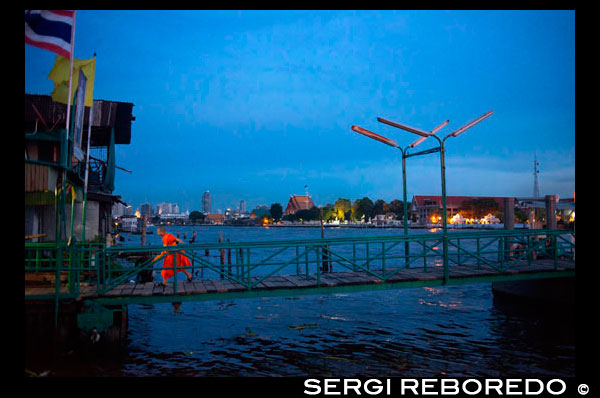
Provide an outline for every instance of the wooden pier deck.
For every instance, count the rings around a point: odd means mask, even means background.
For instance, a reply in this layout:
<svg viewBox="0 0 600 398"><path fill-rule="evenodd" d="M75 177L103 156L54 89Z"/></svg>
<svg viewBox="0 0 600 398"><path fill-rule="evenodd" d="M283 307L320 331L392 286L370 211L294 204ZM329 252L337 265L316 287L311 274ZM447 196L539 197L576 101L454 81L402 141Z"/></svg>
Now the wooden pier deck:
<svg viewBox="0 0 600 398"><path fill-rule="evenodd" d="M179 301L209 300L218 299L328 293L430 286L439 286L444 284L442 266L428 267L426 271L422 268L404 268L385 281L364 271L331 272L319 275L311 274L307 277L303 275L290 275L270 276L250 290L243 285L227 279L196 279L191 282L177 280L177 290L175 294L173 283L168 283L168 287L156 286L154 282L122 284L102 295L98 295L96 286L81 286L80 298L110 303L135 303ZM460 284L568 276L574 276L575 262L571 260L558 260L556 268L553 259L535 261L529 266L525 260L504 272L500 272L486 264L479 268L475 265L450 266L449 271L449 285ZM54 294L54 288L26 287L24 295L35 295ZM386 275L395 272L395 268L386 268ZM260 276L251 277L252 282L258 281ZM371 271L380 275L379 270Z"/></svg>

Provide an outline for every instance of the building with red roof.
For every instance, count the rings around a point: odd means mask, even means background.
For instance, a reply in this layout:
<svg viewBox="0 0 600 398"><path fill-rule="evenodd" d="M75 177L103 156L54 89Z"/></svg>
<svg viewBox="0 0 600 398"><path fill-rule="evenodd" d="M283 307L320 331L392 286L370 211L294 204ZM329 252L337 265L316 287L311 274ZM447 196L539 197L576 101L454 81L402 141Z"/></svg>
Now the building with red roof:
<svg viewBox="0 0 600 398"><path fill-rule="evenodd" d="M308 210L315 206L312 199L309 195L291 195L283 215L295 214L298 210Z"/></svg>

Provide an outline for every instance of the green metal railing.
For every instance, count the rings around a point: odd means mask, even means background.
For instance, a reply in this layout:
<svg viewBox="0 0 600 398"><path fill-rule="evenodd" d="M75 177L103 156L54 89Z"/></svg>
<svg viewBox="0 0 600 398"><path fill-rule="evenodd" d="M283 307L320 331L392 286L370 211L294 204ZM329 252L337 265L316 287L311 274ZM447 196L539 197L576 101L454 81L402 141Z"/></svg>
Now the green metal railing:
<svg viewBox="0 0 600 398"><path fill-rule="evenodd" d="M31 288L52 286L55 290L51 297L57 296L61 298L78 297L82 286L96 284L98 270L103 267L103 253L106 246L102 243L78 243L69 247L66 243L59 244L53 243L25 243L25 262L26 286Z"/></svg>
<svg viewBox="0 0 600 398"><path fill-rule="evenodd" d="M517 264L533 264L542 258L551 259L557 268L559 259L574 259L575 245L570 231L550 230L491 230L486 231L455 231L447 234L448 251L444 252L444 235L440 233L389 236L247 242L198 243L172 247L154 246L119 246L107 248L101 243L80 243L70 246L47 243L26 243L25 248L25 264L26 280L36 280L35 275L55 276L48 281L54 284L54 292L41 295L27 294L25 298L50 298L59 299L80 296L82 286L92 286L96 294L103 295L120 285L127 283L143 271L161 272L165 256L174 256L173 270L182 269L174 253L180 253L190 259L193 269L188 269L201 279L223 279L240 285L245 289L255 289L274 276L299 275L314 281L320 287L323 273L348 271L361 272L386 283L400 271L407 268L421 268L427 273L438 267L443 270L446 283L450 268L471 265L481 268L485 267L504 274ZM177 294L178 284L173 282L173 292Z"/></svg>

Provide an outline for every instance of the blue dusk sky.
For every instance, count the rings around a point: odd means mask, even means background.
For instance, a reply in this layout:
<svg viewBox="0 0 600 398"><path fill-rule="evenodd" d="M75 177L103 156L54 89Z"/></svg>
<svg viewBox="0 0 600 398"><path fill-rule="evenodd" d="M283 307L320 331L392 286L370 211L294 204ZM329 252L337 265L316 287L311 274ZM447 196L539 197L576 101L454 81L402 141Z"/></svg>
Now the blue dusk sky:
<svg viewBox="0 0 600 398"><path fill-rule="evenodd" d="M402 199L401 151L353 132L349 126L357 125L396 140L404 148L418 136L377 122L377 116L429 131L447 119L451 122L437 133L441 137L490 110L495 114L461 135L446 141L447 194L455 195L531 197L534 191L533 160L539 159L539 193L573 197L575 186L575 11L566 11L209 11L104 11L82 10L76 13L75 58L97 58L94 98L134 103L131 145L117 145L117 165L133 171L129 174L117 169L115 192L136 209L142 203L177 202L182 211L200 210L202 192L210 190L214 209L235 208L245 199L248 209L277 202L285 206L291 194L305 194L305 184L317 205L332 203L338 198ZM407 195L441 195L439 153L407 159ZM47 78L56 54L25 44L25 93L50 94L54 84ZM433 148L438 142L431 138L412 151Z"/></svg>

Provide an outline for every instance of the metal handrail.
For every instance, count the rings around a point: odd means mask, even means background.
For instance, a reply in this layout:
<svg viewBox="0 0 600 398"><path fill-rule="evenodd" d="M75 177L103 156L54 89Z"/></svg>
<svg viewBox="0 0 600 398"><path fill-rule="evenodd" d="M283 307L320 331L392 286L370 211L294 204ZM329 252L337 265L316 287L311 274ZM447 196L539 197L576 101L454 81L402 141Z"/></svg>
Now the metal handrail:
<svg viewBox="0 0 600 398"><path fill-rule="evenodd" d="M470 265L485 266L502 273L524 260L531 265L533 252L538 252L554 260L555 267L559 256L574 258L575 244L570 239L571 231L539 229L529 230L454 231L447 234L448 250L444 254L442 233L317 239L304 239L246 242L195 243L169 247L155 245L149 246L119 246L107 247L102 243L77 243L69 247L64 243L25 243L25 272L37 274L41 272L55 273L55 298L78 297L83 285L95 286L98 295L105 294L115 287L135 277L140 271L147 270L158 271L163 270L162 262L165 257L178 253L190 259L193 269L206 274L207 279L221 278L240 285L249 290L279 274L289 267L294 268L293 272L308 279L316 277L319 286L328 263L334 273L343 270L360 271L384 281L388 281L401 270L410 267L422 267L427 273L431 267L440 266L445 262L458 266ZM149 258L136 266L131 262L122 260L125 256L143 253ZM207 250L220 253L229 253L227 265L223 261L223 254L220 262L204 255ZM510 242L524 245L515 256L508 246ZM69 277L65 286L60 278L64 273ZM182 268L177 264L173 265L174 273ZM407 245L411 247L410 252L406 252ZM533 239L543 237L542 241ZM178 287L174 284L175 293Z"/></svg>

